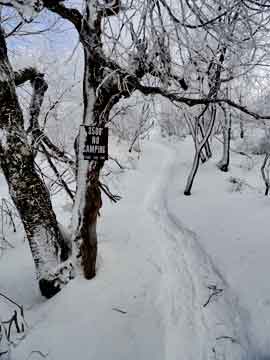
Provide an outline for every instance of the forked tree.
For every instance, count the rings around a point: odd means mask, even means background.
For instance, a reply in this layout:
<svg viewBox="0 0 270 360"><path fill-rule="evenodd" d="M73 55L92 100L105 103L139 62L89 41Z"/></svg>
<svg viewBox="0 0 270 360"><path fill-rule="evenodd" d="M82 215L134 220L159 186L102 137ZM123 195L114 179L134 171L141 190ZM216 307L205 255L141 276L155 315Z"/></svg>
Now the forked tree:
<svg viewBox="0 0 270 360"><path fill-rule="evenodd" d="M41 292L48 298L59 289L59 284L55 281L59 263L68 259L68 248L58 227L55 214L52 208L50 196L44 183L38 175L34 165L35 149L31 145L38 134L38 128L36 124L47 85L43 80L43 74L38 73L35 69L27 69L18 72L14 72L9 61L4 33L1 28L0 35L0 111L1 123L0 164L9 187L9 192L17 208L25 230L35 263L37 276ZM30 80L33 89L32 100L29 113L30 125L26 130L24 116L16 92L16 86Z"/></svg>

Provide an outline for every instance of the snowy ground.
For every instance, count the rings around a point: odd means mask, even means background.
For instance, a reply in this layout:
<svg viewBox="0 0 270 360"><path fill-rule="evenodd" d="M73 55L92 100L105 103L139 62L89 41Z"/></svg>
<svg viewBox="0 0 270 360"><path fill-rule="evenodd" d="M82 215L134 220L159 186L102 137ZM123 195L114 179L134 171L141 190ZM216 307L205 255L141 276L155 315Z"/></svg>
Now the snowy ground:
<svg viewBox="0 0 270 360"><path fill-rule="evenodd" d="M259 359L270 359L270 294L269 271L269 220L270 204L269 199L263 195L264 185L260 175L261 157L254 157L252 163L245 157L233 153L230 172L225 174L217 170L216 164L220 158L216 157L208 163L201 167L199 174L195 182L192 196L188 198L183 195L184 183L189 170L192 157L192 145L188 139L178 147L179 157L175 169L176 176L173 176L172 188L175 192L175 196L170 198L170 206L177 219L193 230L198 238L200 243L211 257L218 268L225 277L233 291L237 296L244 311L250 336L257 349L256 353ZM229 179L232 175L245 181L247 185L239 192L232 191L235 187L229 183ZM214 153L220 153L218 144L214 143L215 149Z"/></svg>
<svg viewBox="0 0 270 360"><path fill-rule="evenodd" d="M13 351L13 360L41 359L40 351L50 360L62 359L71 360L78 356L92 360L124 359L187 360L235 360L248 359L265 360L270 358L269 330L270 326L270 287L267 283L268 255L267 232L267 220L270 204L256 189L258 182L245 167L239 168L242 158L237 156L233 158L232 173L254 182L251 187L241 193L230 192L229 175L216 170L215 158L201 168L191 197L182 196L185 181L191 162L193 150L192 142L188 139L178 145L160 141L145 142L141 156L136 167L119 175L117 184L123 198L116 206L105 200L99 230L99 253L97 278L88 282L80 277L73 281L59 295L46 302L39 296L34 279L32 261L26 244L21 242L16 248L4 253L0 262L0 289L25 306L28 325L27 335ZM56 206L62 222L68 223L69 207L57 200ZM215 290L221 290L217 295L210 297Z"/></svg>

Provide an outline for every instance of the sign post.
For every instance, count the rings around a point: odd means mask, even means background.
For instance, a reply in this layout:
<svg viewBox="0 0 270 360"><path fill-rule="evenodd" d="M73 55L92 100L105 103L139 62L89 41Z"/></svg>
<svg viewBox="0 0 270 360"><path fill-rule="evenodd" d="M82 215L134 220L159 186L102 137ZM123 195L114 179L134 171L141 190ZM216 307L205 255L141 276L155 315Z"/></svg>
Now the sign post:
<svg viewBox="0 0 270 360"><path fill-rule="evenodd" d="M84 146L83 155L85 160L108 160L108 128L106 127L90 126L84 125L80 125L83 126L86 132L86 140Z"/></svg>

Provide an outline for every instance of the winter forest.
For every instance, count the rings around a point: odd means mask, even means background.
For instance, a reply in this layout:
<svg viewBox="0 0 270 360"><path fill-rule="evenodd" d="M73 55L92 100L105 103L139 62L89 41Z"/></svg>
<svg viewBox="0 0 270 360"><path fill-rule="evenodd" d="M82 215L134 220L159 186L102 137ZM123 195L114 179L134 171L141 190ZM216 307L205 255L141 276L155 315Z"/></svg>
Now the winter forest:
<svg viewBox="0 0 270 360"><path fill-rule="evenodd" d="M269 279L270 147L270 0L0 0L0 360L72 360L76 358L93 360L270 360L270 283Z"/></svg>

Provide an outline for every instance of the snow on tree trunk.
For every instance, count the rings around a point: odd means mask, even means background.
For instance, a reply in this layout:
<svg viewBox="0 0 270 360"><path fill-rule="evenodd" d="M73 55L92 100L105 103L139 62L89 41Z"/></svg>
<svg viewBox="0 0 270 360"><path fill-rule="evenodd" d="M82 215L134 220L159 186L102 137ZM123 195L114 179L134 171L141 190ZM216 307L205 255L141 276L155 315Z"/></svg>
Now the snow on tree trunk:
<svg viewBox="0 0 270 360"><path fill-rule="evenodd" d="M52 208L49 193L45 185L39 177L35 170L34 163L34 157L32 149L28 143L26 132L24 128L24 121L22 111L20 107L16 93L14 79L14 75L8 59L5 41L2 30L0 33L0 115L1 119L0 128L0 164L8 184L10 194L16 206L21 218L30 246L36 269L36 273L40 288L42 294L47 297L51 297L60 290L59 278L54 271L58 266L60 261L67 259L67 253L62 252L60 244L64 244L64 241L58 227L55 215Z"/></svg>
<svg viewBox="0 0 270 360"><path fill-rule="evenodd" d="M77 186L72 220L73 234L73 255L77 264L82 267L86 279L90 279L94 277L96 273L97 241L97 234L96 230L97 222L97 216L102 205L101 194L99 187L99 174L104 162L84 160L83 153L86 140L86 132L83 126L81 126L76 146L77 168ZM95 114L96 94L96 85L99 80L96 76L95 70L99 67L98 61L87 47L84 48L85 58L84 81L84 108L83 125L91 126L95 125L104 126L100 121L100 114ZM87 43L92 44L98 41L96 33L90 33Z"/></svg>
<svg viewBox="0 0 270 360"><path fill-rule="evenodd" d="M205 162L212 157L212 153L210 145L209 140L207 140L204 146L205 154L205 158L202 151L201 154L202 163L203 162ZM205 123L203 117L199 123L199 127L202 139L204 139L205 135Z"/></svg>
<svg viewBox="0 0 270 360"><path fill-rule="evenodd" d="M195 149L196 147L197 141L197 135L195 131L195 129L189 116L185 116L185 121L186 119L192 138L194 143ZM204 155L202 151L200 153L200 158L202 163L204 163L208 160L205 155ZM202 137L203 137L202 131L201 133ZM195 125L196 127L196 124Z"/></svg>
<svg viewBox="0 0 270 360"><path fill-rule="evenodd" d="M229 168L230 158L230 152L231 132L231 122L232 122L231 118L231 114L229 114L229 120L227 114L225 111L224 125L222 131L223 129L223 155L221 160L218 164L219 169L224 172L228 172Z"/></svg>
<svg viewBox="0 0 270 360"><path fill-rule="evenodd" d="M209 139L212 133L216 117L216 108L217 107L213 106L211 108L211 112L210 121L206 130L204 138L199 142L196 137L195 148L195 154L192 167L187 180L186 186L184 191L184 195L189 196L191 195L191 191L195 177L197 173L199 166L200 154L206 143ZM196 125L198 128L199 124L199 121L197 121ZM195 129L195 133L197 132Z"/></svg>

